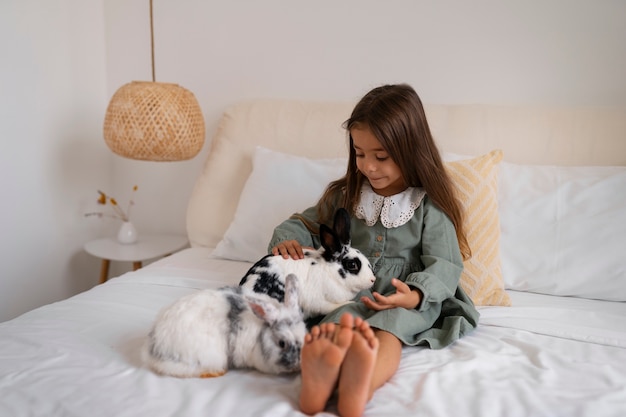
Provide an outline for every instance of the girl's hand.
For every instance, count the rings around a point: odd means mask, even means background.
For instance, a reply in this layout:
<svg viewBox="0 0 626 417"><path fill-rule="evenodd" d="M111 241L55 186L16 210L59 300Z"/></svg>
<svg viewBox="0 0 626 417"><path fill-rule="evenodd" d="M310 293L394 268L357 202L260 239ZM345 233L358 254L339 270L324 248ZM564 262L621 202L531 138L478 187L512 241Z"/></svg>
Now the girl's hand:
<svg viewBox="0 0 626 417"><path fill-rule="evenodd" d="M272 249L272 254L276 256L277 255L281 255L285 259L291 258L296 260L304 258L303 248L297 240L288 240L279 243L274 247Z"/></svg>
<svg viewBox="0 0 626 417"><path fill-rule="evenodd" d="M422 299L423 295L421 291L417 289L409 287L407 284L395 278L393 278L391 282L396 289L395 293L388 296L384 296L376 292L373 292L374 301L367 297L362 297L361 301L369 308L377 311L400 307L408 309L414 309L419 305Z"/></svg>

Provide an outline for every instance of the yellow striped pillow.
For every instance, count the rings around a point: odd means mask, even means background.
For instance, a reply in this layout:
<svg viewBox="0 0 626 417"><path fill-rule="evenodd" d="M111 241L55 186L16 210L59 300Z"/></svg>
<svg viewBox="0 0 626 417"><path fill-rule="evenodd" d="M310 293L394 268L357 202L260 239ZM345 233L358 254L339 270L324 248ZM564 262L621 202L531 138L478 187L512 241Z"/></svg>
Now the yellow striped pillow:
<svg viewBox="0 0 626 417"><path fill-rule="evenodd" d="M446 162L446 166L456 187L465 212L465 230L472 253L472 257L464 263L464 270L461 276L460 285L476 305L511 306L510 296L505 292L501 269L499 248L500 228L497 199L497 166L503 157L502 150L495 150L487 154L472 159L450 162Z"/></svg>

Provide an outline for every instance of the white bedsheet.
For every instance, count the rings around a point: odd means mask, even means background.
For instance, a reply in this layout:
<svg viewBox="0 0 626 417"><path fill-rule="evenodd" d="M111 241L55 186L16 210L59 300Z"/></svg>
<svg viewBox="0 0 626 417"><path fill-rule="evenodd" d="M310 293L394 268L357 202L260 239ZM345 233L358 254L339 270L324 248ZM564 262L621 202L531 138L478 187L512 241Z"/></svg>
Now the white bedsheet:
<svg viewBox="0 0 626 417"><path fill-rule="evenodd" d="M210 416L214 417L241 416L299 416L297 401L300 380L297 375L270 376L251 371L231 371L222 377L211 379L180 379L158 376L140 366L138 349L158 310L183 295L199 289L237 283L251 264L211 259L207 249L192 248L166 258L138 271L126 274L67 300L40 308L8 322L0 323L0 416ZM366 410L365 416L475 416L479 417L524 416L626 416L626 303L609 302L512 292L513 307L482 307L480 325L474 332L446 349L405 348L400 368L394 377L376 393ZM324 415L332 415L332 407Z"/></svg>

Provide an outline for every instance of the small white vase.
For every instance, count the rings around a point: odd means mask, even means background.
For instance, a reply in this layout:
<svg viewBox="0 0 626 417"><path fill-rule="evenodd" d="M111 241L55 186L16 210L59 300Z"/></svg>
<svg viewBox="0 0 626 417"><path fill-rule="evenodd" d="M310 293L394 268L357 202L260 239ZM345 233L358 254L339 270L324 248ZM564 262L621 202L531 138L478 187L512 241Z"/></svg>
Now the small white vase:
<svg viewBox="0 0 626 417"><path fill-rule="evenodd" d="M132 223L128 221L129 222L123 222L118 232L117 239L119 243L126 244L132 244L136 242L138 238L138 234L136 228Z"/></svg>

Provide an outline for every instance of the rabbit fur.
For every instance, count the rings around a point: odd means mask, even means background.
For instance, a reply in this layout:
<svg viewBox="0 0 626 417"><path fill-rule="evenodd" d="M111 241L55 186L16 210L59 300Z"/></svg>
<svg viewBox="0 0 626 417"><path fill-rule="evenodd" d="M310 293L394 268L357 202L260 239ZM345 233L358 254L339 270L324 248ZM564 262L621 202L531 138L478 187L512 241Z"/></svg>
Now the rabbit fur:
<svg viewBox="0 0 626 417"><path fill-rule="evenodd" d="M305 319L318 315L326 314L340 306L351 302L359 291L370 288L376 280L370 262L360 251L350 246L350 216L345 209L341 208L335 213L333 228L323 224L320 225L320 236L321 246L318 250L304 249L304 258L296 260L290 257L286 259L279 255L267 255L254 264L241 280L239 285L259 293L266 294L282 302L284 298L285 278L288 274L295 274L300 282L298 298L299 304L303 311Z"/></svg>
<svg viewBox="0 0 626 417"><path fill-rule="evenodd" d="M294 274L286 277L284 304L269 297L257 294L238 286L224 287L216 290L206 289L183 297L159 313L143 347L142 356L145 364L157 373L179 377L208 377L219 376L233 368L254 368L265 373L275 374L298 371L300 367L300 353L306 332L301 310L298 305L298 282Z"/></svg>

